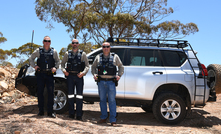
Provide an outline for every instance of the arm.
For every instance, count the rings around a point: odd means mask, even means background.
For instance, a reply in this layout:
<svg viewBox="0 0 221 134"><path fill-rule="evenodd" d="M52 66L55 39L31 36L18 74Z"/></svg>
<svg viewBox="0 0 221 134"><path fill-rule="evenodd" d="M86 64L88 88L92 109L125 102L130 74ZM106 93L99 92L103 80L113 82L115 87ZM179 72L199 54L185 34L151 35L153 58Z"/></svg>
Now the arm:
<svg viewBox="0 0 221 134"><path fill-rule="evenodd" d="M51 70L53 71L51 72L56 72L57 68L59 68L60 62L60 60L57 52L54 48L53 57L55 61L55 68L54 66Z"/></svg>
<svg viewBox="0 0 221 134"><path fill-rule="evenodd" d="M81 58L81 62L84 61L85 65L85 67L82 73L81 71L78 75L79 78L84 77L82 76L86 75L89 69L89 63L85 52L83 52Z"/></svg>
<svg viewBox="0 0 221 134"><path fill-rule="evenodd" d="M63 59L61 63L61 69L63 73L67 76L70 74L66 71L65 66L65 65L68 61L68 50L64 55Z"/></svg>
<svg viewBox="0 0 221 134"><path fill-rule="evenodd" d="M55 68L59 68L60 63L60 59L56 50L54 48L54 52L53 57L55 61Z"/></svg>
<svg viewBox="0 0 221 134"><path fill-rule="evenodd" d="M31 55L29 58L30 67L31 66L36 69L35 70L37 70L37 68L39 68L37 65L36 66L34 61L37 56L38 59L40 55L39 52L39 48L37 48Z"/></svg>
<svg viewBox="0 0 221 134"><path fill-rule="evenodd" d="M95 58L95 59L91 67L91 72L94 77L95 80L97 80L97 75L99 74L96 74L96 70L98 63L99 59L98 61L99 57L99 56L98 54Z"/></svg>
<svg viewBox="0 0 221 134"><path fill-rule="evenodd" d="M118 70L119 68L118 72L118 76L116 76L116 77L118 81L123 74L124 72L124 67L118 55L115 54L116 66L118 66Z"/></svg>
<svg viewBox="0 0 221 134"><path fill-rule="evenodd" d="M89 63L85 52L82 53L81 61L84 61L85 63L85 67L82 73L84 73L84 75L86 75L89 69Z"/></svg>

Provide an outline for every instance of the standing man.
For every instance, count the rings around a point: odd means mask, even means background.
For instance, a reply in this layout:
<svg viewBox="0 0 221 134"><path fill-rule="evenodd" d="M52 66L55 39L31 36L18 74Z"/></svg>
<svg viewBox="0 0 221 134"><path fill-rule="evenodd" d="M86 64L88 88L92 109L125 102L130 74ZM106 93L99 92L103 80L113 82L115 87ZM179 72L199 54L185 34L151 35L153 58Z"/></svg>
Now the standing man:
<svg viewBox="0 0 221 134"><path fill-rule="evenodd" d="M86 53L81 50L78 49L79 45L79 43L77 39L73 39L72 42L72 50L67 51L65 54L61 64L62 70L63 72L67 78L68 92L69 112L69 117L73 119L75 118L75 111L74 102L74 98L76 98L76 119L78 120L82 120L82 116L83 112L82 113L83 101L83 89L84 81L83 76L87 73L89 69L89 65L88 60L86 56ZM75 86L76 88L76 96L75 93ZM65 65L67 62L67 64L65 69Z"/></svg>
<svg viewBox="0 0 221 134"><path fill-rule="evenodd" d="M45 36L43 40L43 47L37 48L32 54L29 58L30 65L36 70L37 80L37 91L39 112L38 114L39 116L43 116L44 114L44 96L43 94L45 85L46 85L48 94L47 114L50 117L56 118L56 114L53 112L54 96L54 79L53 74L55 74L56 70L59 66L60 62L57 52L54 48L50 47L51 43L51 40L49 36ZM37 56L37 64L36 66L34 61Z"/></svg>
<svg viewBox="0 0 221 134"><path fill-rule="evenodd" d="M124 72L124 68L122 63L118 55L113 53L110 53L110 43L106 42L102 43L103 53L97 55L92 65L91 70L92 73L94 77L95 81L97 81L99 93L100 101L101 116L100 117L101 119L97 122L98 124L105 123L108 117L107 108L107 97L108 95L108 100L110 115L109 120L112 126L116 126L116 103L115 99L116 95L116 85L115 85L119 80L121 76L122 76ZM116 73L117 71L116 66L118 66L119 70L117 76Z"/></svg>

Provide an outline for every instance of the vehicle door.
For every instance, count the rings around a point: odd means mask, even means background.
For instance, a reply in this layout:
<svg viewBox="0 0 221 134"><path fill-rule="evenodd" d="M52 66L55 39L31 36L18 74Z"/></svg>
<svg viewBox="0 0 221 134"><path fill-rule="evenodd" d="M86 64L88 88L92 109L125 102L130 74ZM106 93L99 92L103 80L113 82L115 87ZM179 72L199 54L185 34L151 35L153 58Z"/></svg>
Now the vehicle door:
<svg viewBox="0 0 221 134"><path fill-rule="evenodd" d="M133 48L128 51L127 61L127 65L125 65L125 98L141 99L148 100L152 100L155 90L161 85L165 83L166 83L166 72L164 67L163 66L161 58L160 58L158 50L150 49L137 49Z"/></svg>
<svg viewBox="0 0 221 134"><path fill-rule="evenodd" d="M163 58L163 63L167 73L167 83L178 83L184 85L189 89L193 88L194 82L194 74L191 68L187 59L187 57L185 53L180 51L165 51L161 50L161 54ZM193 65L196 66L197 66L197 64Z"/></svg>

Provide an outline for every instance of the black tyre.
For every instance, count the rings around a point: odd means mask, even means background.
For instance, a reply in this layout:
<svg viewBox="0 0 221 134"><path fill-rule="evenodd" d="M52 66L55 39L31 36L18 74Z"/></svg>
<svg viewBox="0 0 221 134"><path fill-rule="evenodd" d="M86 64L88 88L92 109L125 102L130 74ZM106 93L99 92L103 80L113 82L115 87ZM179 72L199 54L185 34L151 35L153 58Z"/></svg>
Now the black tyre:
<svg viewBox="0 0 221 134"><path fill-rule="evenodd" d="M211 64L209 65L208 65L207 69L208 73L207 82L208 80L207 84L211 90L211 91L215 91L218 95L219 94L221 93L221 65L217 64Z"/></svg>
<svg viewBox="0 0 221 134"><path fill-rule="evenodd" d="M182 98L178 95L173 93L162 93L164 94L160 94L154 101L153 106L153 113L156 119L161 122L167 124L174 125L172 124L177 124L184 120L184 119L186 116L187 111L186 109L186 105Z"/></svg>
<svg viewBox="0 0 221 134"><path fill-rule="evenodd" d="M67 111L68 109L68 101L67 88L65 84L55 83L54 88L55 86L54 93L54 102L53 109L55 113L61 114ZM47 108L47 93L48 92L44 93L44 101L45 99L44 103L45 101L44 105L46 110ZM47 91L46 87L44 91Z"/></svg>

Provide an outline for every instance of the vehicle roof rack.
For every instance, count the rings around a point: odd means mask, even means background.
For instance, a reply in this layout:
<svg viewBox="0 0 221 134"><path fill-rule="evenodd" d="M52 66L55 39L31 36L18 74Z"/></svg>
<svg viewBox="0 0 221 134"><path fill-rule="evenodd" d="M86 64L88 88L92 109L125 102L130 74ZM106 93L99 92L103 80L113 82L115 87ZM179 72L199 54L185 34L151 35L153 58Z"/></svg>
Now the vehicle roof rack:
<svg viewBox="0 0 221 134"><path fill-rule="evenodd" d="M149 39L133 38L118 38L110 37L105 41L108 42L113 46L121 45L128 46L147 46L164 47L180 48L184 48L188 46L188 41L184 40L171 40L155 39Z"/></svg>

